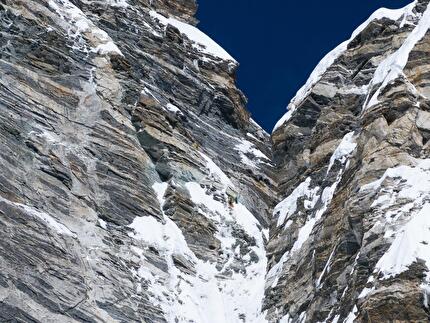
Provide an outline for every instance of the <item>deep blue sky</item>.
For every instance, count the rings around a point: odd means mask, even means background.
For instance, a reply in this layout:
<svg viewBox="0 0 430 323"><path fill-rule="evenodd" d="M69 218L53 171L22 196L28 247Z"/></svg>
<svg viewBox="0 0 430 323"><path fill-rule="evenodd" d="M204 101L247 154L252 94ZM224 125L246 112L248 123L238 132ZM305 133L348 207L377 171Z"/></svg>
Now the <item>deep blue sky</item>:
<svg viewBox="0 0 430 323"><path fill-rule="evenodd" d="M249 99L248 108L257 122L270 132L278 119L283 115L290 100L304 83L316 65L324 55L343 41L349 38L352 32L379 7L400 8L413 0L309 0L305 1L301 0L198 0L199 8L197 16L200 21L199 28L225 48L240 64L238 75L238 85Z"/></svg>

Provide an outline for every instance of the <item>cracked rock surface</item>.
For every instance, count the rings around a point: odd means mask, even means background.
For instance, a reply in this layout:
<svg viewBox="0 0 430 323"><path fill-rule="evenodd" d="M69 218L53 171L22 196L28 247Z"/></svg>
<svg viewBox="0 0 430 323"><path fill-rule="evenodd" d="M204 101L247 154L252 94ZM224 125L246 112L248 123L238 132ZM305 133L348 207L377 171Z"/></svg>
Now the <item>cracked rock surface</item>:
<svg viewBox="0 0 430 323"><path fill-rule="evenodd" d="M254 122L246 108L246 96L234 85L238 62L197 28L195 0L1 0L0 9L0 322L425 322L429 321L430 273L430 57L430 1L418 0L399 10L379 9L352 34L351 38L337 47L321 61L270 135Z"/></svg>

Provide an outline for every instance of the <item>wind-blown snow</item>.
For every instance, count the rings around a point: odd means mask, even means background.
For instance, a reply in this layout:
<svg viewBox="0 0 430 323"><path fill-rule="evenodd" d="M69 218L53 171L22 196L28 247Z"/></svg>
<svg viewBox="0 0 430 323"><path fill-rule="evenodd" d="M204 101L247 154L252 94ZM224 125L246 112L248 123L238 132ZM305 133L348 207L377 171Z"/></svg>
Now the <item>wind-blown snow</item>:
<svg viewBox="0 0 430 323"><path fill-rule="evenodd" d="M292 116L294 112L300 104L307 96L309 94L313 87L321 78L327 70L335 61L343 53L347 50L348 44L374 20L378 20L383 18L387 18L396 21L403 17L402 23L404 23L406 16L411 14L411 11L415 4L415 2L400 9L391 9L381 8L376 11L363 23L353 32L350 38L339 45L325 56L314 69L307 81L298 91L295 96L288 105L288 110L280 120L276 124L273 130L273 132L288 121Z"/></svg>
<svg viewBox="0 0 430 323"><path fill-rule="evenodd" d="M378 103L378 97L381 91L386 85L400 76L403 75L403 71L408 61L410 53L418 42L424 37L430 27L430 6L428 6L422 17L420 19L418 24L408 36L400 48L385 59L379 64L374 74L371 85L381 84L370 100L365 106L366 109Z"/></svg>
<svg viewBox="0 0 430 323"><path fill-rule="evenodd" d="M384 236L391 244L388 250L379 260L375 267L375 271L383 274L384 278L393 277L407 270L410 265L419 259L423 260L430 269L430 223L429 219L430 209L429 197L430 187L430 159L424 160L416 160L416 167L402 166L388 169L379 180L363 186L360 190L370 190L378 192L378 197L372 205L380 215L379 221L375 224L374 228L383 228L385 232Z"/></svg>
<svg viewBox="0 0 430 323"><path fill-rule="evenodd" d="M221 58L221 59L236 62L234 58L229 54L219 45L208 36L201 31L197 28L191 25L178 20L172 17L167 18L159 14L154 11L150 11L150 15L164 25L168 25L169 24L175 27L182 33L186 35L189 39L195 43L194 47L201 52L205 53Z"/></svg>

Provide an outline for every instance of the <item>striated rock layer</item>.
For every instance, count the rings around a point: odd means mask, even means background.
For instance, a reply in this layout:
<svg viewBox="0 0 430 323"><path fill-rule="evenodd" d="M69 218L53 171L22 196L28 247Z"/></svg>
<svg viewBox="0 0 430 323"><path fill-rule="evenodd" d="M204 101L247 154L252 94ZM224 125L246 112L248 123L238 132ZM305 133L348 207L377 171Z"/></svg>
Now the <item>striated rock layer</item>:
<svg viewBox="0 0 430 323"><path fill-rule="evenodd" d="M250 119L244 107L246 99L233 83L237 62L192 25L196 8L195 1L126 1L11 0L0 3L2 27L0 114L1 161L0 290L0 321L63 322L184 322L261 321L266 269L266 256L263 229L269 226L270 206L276 201L268 135ZM237 204L227 201L239 193Z"/></svg>
<svg viewBox="0 0 430 323"><path fill-rule="evenodd" d="M280 194L285 198L274 210L267 250L269 262L269 270L264 308L268 311L267 318L272 321L297 322L427 322L430 318L428 309L430 256L429 161L429 77L430 12L429 1L417 1L399 10L380 9L353 33L352 37L325 57L289 106L289 111L279 122L272 135L274 159L278 168L277 179Z"/></svg>
<svg viewBox="0 0 430 323"><path fill-rule="evenodd" d="M245 110L246 98L235 86L235 72L239 64L227 52L195 27L197 4L192 0L4 0L0 2L1 31L0 82L0 322L425 322L429 320L430 274L430 105L429 97L430 1L418 0L400 10L379 10L321 61L291 104L271 136L259 127Z"/></svg>

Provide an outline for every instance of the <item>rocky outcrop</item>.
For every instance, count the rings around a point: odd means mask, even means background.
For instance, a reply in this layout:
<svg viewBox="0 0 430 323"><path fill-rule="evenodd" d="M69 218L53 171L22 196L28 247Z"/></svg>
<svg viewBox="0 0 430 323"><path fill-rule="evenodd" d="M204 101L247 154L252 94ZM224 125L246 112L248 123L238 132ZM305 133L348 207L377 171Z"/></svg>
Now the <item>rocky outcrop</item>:
<svg viewBox="0 0 430 323"><path fill-rule="evenodd" d="M417 1L402 9L396 10L380 9L355 31L351 38L325 57L306 84L292 101L289 112L279 123L272 136L274 145L274 158L279 168L279 190L285 198L275 209L268 247L269 270L265 306L270 320L321 322L425 322L430 318L427 305L429 261L427 245L429 234L427 173L428 153L427 134L424 125L429 104L426 83L423 79L427 66L430 21L428 1Z"/></svg>
<svg viewBox="0 0 430 323"><path fill-rule="evenodd" d="M429 273L429 137L428 64L430 13L428 1L419 0L400 10L378 10L346 41L325 57L292 102L271 136L254 122L245 108L247 98L235 87L236 60L195 27L197 5L194 0L4 0L0 2L1 41L0 62L0 165L0 321L41 322L339 322L428 321Z"/></svg>
<svg viewBox="0 0 430 323"><path fill-rule="evenodd" d="M192 25L196 5L194 1L125 1L11 0L0 3L2 30L0 112L1 162L0 289L0 321L63 322L127 322L220 321L227 316L232 321L255 321L262 317L261 311L266 263L263 230L269 224L269 209L275 198L268 135L250 119L244 107L246 100L233 83L237 62ZM229 200L235 192L239 195L234 203Z"/></svg>

